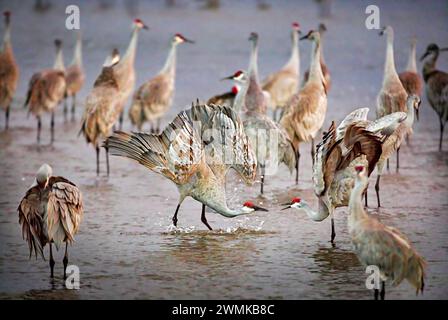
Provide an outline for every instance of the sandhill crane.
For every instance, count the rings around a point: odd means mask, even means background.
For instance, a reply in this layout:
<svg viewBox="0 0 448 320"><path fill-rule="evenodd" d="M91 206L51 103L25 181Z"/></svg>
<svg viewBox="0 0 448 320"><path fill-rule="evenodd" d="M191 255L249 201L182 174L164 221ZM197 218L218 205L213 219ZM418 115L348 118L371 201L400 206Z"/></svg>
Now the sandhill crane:
<svg viewBox="0 0 448 320"><path fill-rule="evenodd" d="M273 117L275 121L277 117L276 115L278 109L283 109L291 97L298 91L300 78L300 61L299 42L298 40L300 32L300 24L296 22L292 24L292 30L291 34L292 38L292 46L290 58L286 64L278 71L268 76L262 83L262 89L270 93L271 99L270 104L273 109Z"/></svg>
<svg viewBox="0 0 448 320"><path fill-rule="evenodd" d="M384 141L396 128L405 115L404 113L391 115L380 123L373 124L367 120L368 108L361 108L355 110L346 116L336 129L334 121L326 132L321 142L317 145L315 159L313 167L313 177L314 191L318 199L318 212L314 211L305 201L295 200L284 209L291 207L294 203L294 208L302 208L313 221L322 221L331 216L331 242L334 243L335 234L334 221L334 212L336 208L347 206L352 188L355 175L354 167L361 164L367 168L369 175L375 168L381 154Z"/></svg>
<svg viewBox="0 0 448 320"><path fill-rule="evenodd" d="M161 117L166 113L172 102L175 86L176 60L176 51L178 45L184 43L195 43L178 33L172 37L170 49L164 66L156 76L139 87L135 93L129 110L129 114L132 124L137 126L140 131L145 120L151 122L151 132L159 132L160 122ZM157 122L157 128L153 125Z"/></svg>
<svg viewBox="0 0 448 320"><path fill-rule="evenodd" d="M234 105L234 101L236 96L241 89L242 84L245 83L246 78L243 70L239 70L230 76L225 77L220 80L233 80L234 84L229 92L228 92L214 96L207 100L207 104L223 105L232 106Z"/></svg>
<svg viewBox="0 0 448 320"><path fill-rule="evenodd" d="M394 35L393 29L391 26L387 26L380 31L380 35L387 34L387 41L386 56L382 86L382 87L377 97L377 119L393 112L406 112L406 99L408 95L400 80L400 79L396 71L394 60L394 47L393 49Z"/></svg>
<svg viewBox="0 0 448 320"><path fill-rule="evenodd" d="M222 94L216 95L212 97L207 100L207 104L213 104L220 105L233 106L234 100L240 89L240 86L236 84L232 86L231 90Z"/></svg>
<svg viewBox="0 0 448 320"><path fill-rule="evenodd" d="M81 35L82 34L78 33L74 50L74 55L72 61L66 70L67 93L67 97L72 97L72 103L71 110L72 120L74 120L76 103L76 95L81 89L84 83L85 77L82 62L82 40ZM64 116L67 112L67 106L65 103L64 108Z"/></svg>
<svg viewBox="0 0 448 320"><path fill-rule="evenodd" d="M349 198L349 207L348 228L355 253L362 264L367 265L373 265L379 268L381 283L381 290L380 297L383 301L385 297L385 281L390 280L393 285L399 285L405 278L416 289L416 293L423 292L426 263L425 261L412 246L409 240L397 229L383 224L376 218L366 212L362 204L362 196L368 184L367 169L361 165L354 168L357 172L354 187ZM374 296L378 300L379 289L375 289Z"/></svg>
<svg viewBox="0 0 448 320"><path fill-rule="evenodd" d="M5 130L8 130L9 121L9 117L11 105L16 89L19 76L19 69L15 59L11 43L11 31L10 20L11 14L8 10L4 12L5 30L3 40L3 45L0 51L0 107L5 110Z"/></svg>
<svg viewBox="0 0 448 320"><path fill-rule="evenodd" d="M256 153L258 165L260 169L261 184L259 193L263 194L264 190L264 183L266 171L266 166L271 173L277 169L279 164L283 162L292 171L295 165L296 158L294 149L285 131L276 123L266 115L266 97L258 81L258 66L257 62L258 52L258 35L253 32L248 39L252 42L252 47L248 71L245 83L235 99L234 108L236 112L242 111L244 129Z"/></svg>
<svg viewBox="0 0 448 320"><path fill-rule="evenodd" d="M96 150L96 154L97 176L100 172L99 162L100 146L100 142L110 134L112 128L120 116L119 109L115 106L119 100L119 85L114 72L113 65L118 63L118 56L114 56L115 50L110 58L105 61L111 65L104 65L100 75L97 77L92 90L88 95L86 99L85 107L80 134L83 134L87 142L92 144ZM106 147L106 158L107 174L109 177L109 163L108 150Z"/></svg>
<svg viewBox="0 0 448 320"><path fill-rule="evenodd" d="M313 44L311 52L311 57L310 74L309 79L302 89L290 99L280 123L286 130L297 154L296 171L296 184L298 183L300 151L299 146L300 142L307 142L311 141L311 154L313 162L315 153L314 144L314 139L317 133L321 128L325 119L327 107L327 95L325 89L325 81L323 77L320 61L320 35L318 31L311 30L307 35L300 39L310 39Z"/></svg>
<svg viewBox="0 0 448 320"><path fill-rule="evenodd" d="M422 61L429 56L424 65L423 70L423 75L426 85L426 94L429 102L438 115L440 123L440 128L439 151L442 150L443 133L445 124L448 120L448 73L436 69L436 62L440 51L448 51L448 47L441 49L435 44L429 44L425 53L420 60Z"/></svg>
<svg viewBox="0 0 448 320"><path fill-rule="evenodd" d="M382 153L377 165L377 180L375 186L378 207L380 207L380 203L379 188L380 180L383 170L385 161L389 159L392 154L396 151L397 156L397 160L396 169L398 173L399 167L399 153L400 147L402 143L406 137L412 135L412 127L414 120L414 114L419 107L420 103L420 98L416 95L409 95L406 102L407 111L405 120L401 122L399 126L395 129L393 133L387 138L382 147Z"/></svg>
<svg viewBox="0 0 448 320"><path fill-rule="evenodd" d="M123 119L123 111L126 103L128 99L131 95L134 90L135 82L135 73L134 64L137 46L139 29L143 29L148 30L149 28L139 19L135 19L133 23L134 27L128 47L124 55L114 67L114 71L120 90L120 100L117 106L120 113L119 122L119 126L121 130Z"/></svg>
<svg viewBox="0 0 448 320"><path fill-rule="evenodd" d="M242 208L236 210L228 208L226 201L225 176L230 168L234 168L246 182L253 182L256 172L256 160L244 131L241 121L237 115L231 108L226 106L202 105L197 104L185 111L180 112L172 122L159 134L135 133L128 133L117 131L105 141L105 146L109 148L111 154L132 159L136 161L153 171L162 175L176 184L180 194L178 204L172 220L177 227L177 215L181 204L188 195L203 204L202 208L201 221L211 230L205 216L205 205L224 216L231 218L256 211L267 211L247 201ZM223 161L228 158L232 161Z"/></svg>
<svg viewBox="0 0 448 320"><path fill-rule="evenodd" d="M318 30L321 36L320 43L321 48L320 59L321 68L324 79L324 85L327 93L328 93L331 87L331 77L328 69L325 63L325 61L323 51L323 35L327 30L326 26L322 23L318 25ZM309 76L309 69L305 71L304 75L304 79L303 83L307 83Z"/></svg>
<svg viewBox="0 0 448 320"><path fill-rule="evenodd" d="M411 44L406 70L398 75L402 84L408 95L414 94L421 98L422 94L422 80L420 76L417 71L416 62L416 46L417 40L414 36L411 40ZM418 108L416 111L416 118L418 122Z"/></svg>
<svg viewBox="0 0 448 320"><path fill-rule="evenodd" d="M52 279L54 275L53 271L55 263L52 250L52 244L55 244L57 250L65 241L65 254L63 259L64 271L64 280L66 277L66 270L68 263L68 245L73 243L75 234L78 232L83 214L83 202L81 192L74 183L60 176L52 176L52 168L47 164L43 164L37 172L35 181L22 200L18 208L19 222L21 226L23 238L27 241L30 252L30 259L34 251L36 258L38 254L45 260L43 250L47 242L49 245L50 261L49 261Z"/></svg>
<svg viewBox="0 0 448 320"><path fill-rule="evenodd" d="M54 142L54 112L57 105L64 99L66 88L65 74L63 70L62 43L60 40L55 40L56 52L56 59L53 69L46 69L33 75L29 83L27 97L24 106L29 105L29 110L37 119L38 124L37 131L37 142L40 143L41 121L42 112L51 112L51 142Z"/></svg>

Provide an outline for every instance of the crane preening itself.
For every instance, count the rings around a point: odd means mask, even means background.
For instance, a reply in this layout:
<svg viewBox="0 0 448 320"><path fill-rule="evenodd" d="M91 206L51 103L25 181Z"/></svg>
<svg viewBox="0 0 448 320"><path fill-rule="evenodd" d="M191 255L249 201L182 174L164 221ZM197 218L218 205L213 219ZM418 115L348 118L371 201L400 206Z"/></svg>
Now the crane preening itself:
<svg viewBox="0 0 448 320"><path fill-rule="evenodd" d="M256 159L244 131L241 121L232 108L226 106L204 105L198 103L187 110L180 112L170 124L159 134L135 133L128 133L117 131L105 141L104 145L112 155L126 157L136 161L153 171L160 174L175 183L180 193L178 204L172 220L177 227L177 217L180 206L184 199L189 196L202 203L201 221L211 230L205 216L205 205L224 216L231 218L257 211L268 211L263 208L255 206L252 202L246 202L240 209L231 209L227 206L225 184L225 177L230 168L236 169L246 183L253 183L256 173ZM233 161L223 161L229 158Z"/></svg>
<svg viewBox="0 0 448 320"><path fill-rule="evenodd" d="M304 200L291 202L287 208L292 207L304 210L313 221L322 221L329 216L331 217L331 242L334 243L335 233L333 214L336 208L348 205L355 175L355 166L362 165L368 168L369 176L379 161L384 143L400 124L407 115L403 113L394 113L379 121L367 121L368 108L359 108L348 114L337 128L333 122L321 141L317 146L313 169L313 177L314 191L318 199L318 211L314 211Z"/></svg>
<svg viewBox="0 0 448 320"><path fill-rule="evenodd" d="M47 164L43 164L37 172L35 181L22 200L18 208L19 220L21 227L24 240L28 243L30 254L30 259L34 251L35 256L40 255L45 261L43 250L46 244L49 244L51 278L53 278L55 262L53 258L52 245L54 243L57 249L65 242L65 254L63 259L64 271L64 280L66 277L66 270L68 263L68 245L73 243L75 234L77 233L83 216L83 205L82 194L76 185L65 178L58 176L52 176L52 168Z"/></svg>

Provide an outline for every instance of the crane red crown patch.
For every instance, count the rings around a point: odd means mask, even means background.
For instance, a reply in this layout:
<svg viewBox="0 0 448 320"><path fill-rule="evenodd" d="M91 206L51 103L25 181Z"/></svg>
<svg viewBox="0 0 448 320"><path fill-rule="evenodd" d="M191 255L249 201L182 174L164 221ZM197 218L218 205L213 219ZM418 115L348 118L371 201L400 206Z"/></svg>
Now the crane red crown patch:
<svg viewBox="0 0 448 320"><path fill-rule="evenodd" d="M254 206L254 204L252 202L248 201L246 202L245 202L243 206L251 208L255 207Z"/></svg>
<svg viewBox="0 0 448 320"><path fill-rule="evenodd" d="M292 25L293 28L300 28L300 24L298 22L294 22Z"/></svg>
<svg viewBox="0 0 448 320"><path fill-rule="evenodd" d="M11 14L11 12L9 11L5 11L3 12L4 16L9 17Z"/></svg>
<svg viewBox="0 0 448 320"><path fill-rule="evenodd" d="M292 201L292 203L300 203L301 202L301 198L295 197L297 198L293 198Z"/></svg>
<svg viewBox="0 0 448 320"><path fill-rule="evenodd" d="M231 90L233 94L238 94L238 88L235 86L233 86Z"/></svg>
<svg viewBox="0 0 448 320"><path fill-rule="evenodd" d="M237 70L239 71L235 72L234 77L239 77L243 72L241 70Z"/></svg>
<svg viewBox="0 0 448 320"><path fill-rule="evenodd" d="M356 166L355 169L358 173L359 172L363 171L364 167L362 166Z"/></svg>

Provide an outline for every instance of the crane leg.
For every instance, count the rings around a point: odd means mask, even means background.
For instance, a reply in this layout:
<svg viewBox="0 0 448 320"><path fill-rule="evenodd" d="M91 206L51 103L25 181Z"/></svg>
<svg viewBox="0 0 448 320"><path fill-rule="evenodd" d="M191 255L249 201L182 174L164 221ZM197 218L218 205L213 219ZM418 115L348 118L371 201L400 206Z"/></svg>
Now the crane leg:
<svg viewBox="0 0 448 320"><path fill-rule="evenodd" d="M374 300L378 300L379 292L379 290L378 289L374 289Z"/></svg>
<svg viewBox="0 0 448 320"><path fill-rule="evenodd" d="M40 144L40 140L41 126L41 118L39 115L37 118L38 123L37 124L37 144Z"/></svg>
<svg viewBox="0 0 448 320"><path fill-rule="evenodd" d="M109 148L107 147L105 147L106 157L106 162L107 176L109 177L110 172L109 159Z"/></svg>
<svg viewBox="0 0 448 320"><path fill-rule="evenodd" d="M178 212L180 208L180 202L177 206L173 217L172 220L174 226L177 227L178 217L177 219Z"/></svg>
<svg viewBox="0 0 448 320"><path fill-rule="evenodd" d="M72 122L75 121L75 116L76 100L76 94L73 94L72 98L71 115L71 120Z"/></svg>
<svg viewBox="0 0 448 320"><path fill-rule="evenodd" d="M155 133L159 134L160 132L160 125L161 119L159 118L156 120L157 122L156 132Z"/></svg>
<svg viewBox="0 0 448 320"><path fill-rule="evenodd" d="M64 281L66 278L66 271L68 264L68 242L66 242L65 253L63 260L64 274Z"/></svg>
<svg viewBox="0 0 448 320"><path fill-rule="evenodd" d="M50 257L49 262L51 274L50 275L51 278L54 278L54 268L55 262L53 257L52 248L52 244L51 242L49 243Z"/></svg>
<svg viewBox="0 0 448 320"><path fill-rule="evenodd" d="M54 141L54 124L55 126L54 119L54 111L52 111L51 116L51 145Z"/></svg>
<svg viewBox="0 0 448 320"><path fill-rule="evenodd" d="M397 149L397 154L396 167L396 171L398 174L400 166L399 161L399 154L400 148Z"/></svg>
<svg viewBox="0 0 448 320"><path fill-rule="evenodd" d="M368 193L367 188L366 188L364 196L365 196L365 207L368 207Z"/></svg>
<svg viewBox="0 0 448 320"><path fill-rule="evenodd" d="M418 123L419 121L419 108L415 109L415 116Z"/></svg>
<svg viewBox="0 0 448 320"><path fill-rule="evenodd" d="M387 170L389 171L390 170L389 161L389 157L387 160Z"/></svg>
<svg viewBox="0 0 448 320"><path fill-rule="evenodd" d="M67 97L65 97L64 100L64 106L63 110L64 116L64 121L67 121L68 106L67 103Z"/></svg>
<svg viewBox="0 0 448 320"><path fill-rule="evenodd" d="M119 118L119 130L122 130L123 121L124 115L124 111L121 111Z"/></svg>
<svg viewBox="0 0 448 320"><path fill-rule="evenodd" d="M9 124L9 119L10 109L10 105L8 105L5 111L5 130L8 130Z"/></svg>
<svg viewBox="0 0 448 320"><path fill-rule="evenodd" d="M298 184L299 172L299 167L300 153L299 146L297 150L296 167L296 174L295 181L296 185Z"/></svg>
<svg viewBox="0 0 448 320"><path fill-rule="evenodd" d="M381 283L381 287L380 298L381 300L385 300L385 281L382 281Z"/></svg>
<svg viewBox="0 0 448 320"><path fill-rule="evenodd" d="M97 171L96 169L97 173L97 176L99 176L100 170L99 160L100 152L99 146L96 146L96 157Z"/></svg>
<svg viewBox="0 0 448 320"><path fill-rule="evenodd" d="M442 119L440 119L440 132L439 147L439 151L442 151L442 142L443 138L444 124Z"/></svg>
<svg viewBox="0 0 448 320"><path fill-rule="evenodd" d="M260 165L261 173L261 184L260 193L263 194L264 183L265 173L265 165Z"/></svg>
<svg viewBox="0 0 448 320"><path fill-rule="evenodd" d="M207 207L203 204L202 203L202 208L201 221L207 226L209 230L213 230L209 224L208 224L205 214L205 207Z"/></svg>
<svg viewBox="0 0 448 320"><path fill-rule="evenodd" d="M311 140L311 149L312 165L314 166L315 149L314 139L313 137Z"/></svg>
<svg viewBox="0 0 448 320"><path fill-rule="evenodd" d="M380 204L380 198L379 193L380 187L379 189L380 179L381 175L377 175L377 178L375 186L376 193L377 199L377 203L378 207L382 206Z"/></svg>
<svg viewBox="0 0 448 320"><path fill-rule="evenodd" d="M335 230L334 223L334 219L332 215L331 220L331 243L334 244L334 240L336 235Z"/></svg>

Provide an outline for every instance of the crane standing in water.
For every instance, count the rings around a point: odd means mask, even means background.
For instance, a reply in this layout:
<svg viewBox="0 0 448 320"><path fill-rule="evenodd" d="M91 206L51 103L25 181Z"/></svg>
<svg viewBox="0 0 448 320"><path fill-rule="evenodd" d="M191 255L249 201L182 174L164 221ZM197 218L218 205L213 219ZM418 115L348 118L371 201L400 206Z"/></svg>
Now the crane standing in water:
<svg viewBox="0 0 448 320"><path fill-rule="evenodd" d="M54 268L55 262L53 258L52 244L55 244L57 249L65 242L65 254L63 259L64 271L64 280L66 277L66 270L68 263L68 244L73 244L75 235L78 231L83 215L83 205L82 194L76 185L65 178L58 176L52 176L52 168L47 164L43 164L37 172L35 181L22 200L18 208L19 220L22 230L23 238L27 241L30 252L30 259L34 251L35 256L39 255L44 259L43 249L47 243L49 245L51 278L54 276Z"/></svg>
<svg viewBox="0 0 448 320"><path fill-rule="evenodd" d="M185 111L180 112L172 122L159 134L135 133L116 132L105 141L105 145L113 155L130 158L138 162L153 171L162 175L176 184L180 194L175 213L172 219L175 226L177 225L177 217L180 206L186 197L190 196L202 204L201 221L211 230L205 215L205 205L226 217L231 218L257 211L268 211L256 206L251 202L246 202L241 209L231 209L227 206L225 184L225 178L229 168L234 168L246 182L252 183L255 177L256 169L256 161L240 120L237 115L230 107L222 106L210 106L198 104ZM206 132L214 134L210 137L206 136ZM199 122L202 128L196 127ZM230 157L231 161L223 161Z"/></svg>
<svg viewBox="0 0 448 320"><path fill-rule="evenodd" d="M152 79L140 86L134 95L129 114L132 124L137 126L138 130L141 131L142 126L145 121L150 121L152 125L151 132L159 133L160 127L160 119L168 110L172 103L175 89L176 57L177 45L184 43L195 43L178 33L172 37L170 50L168 56L164 65L160 72ZM157 122L157 126L153 125Z"/></svg>

